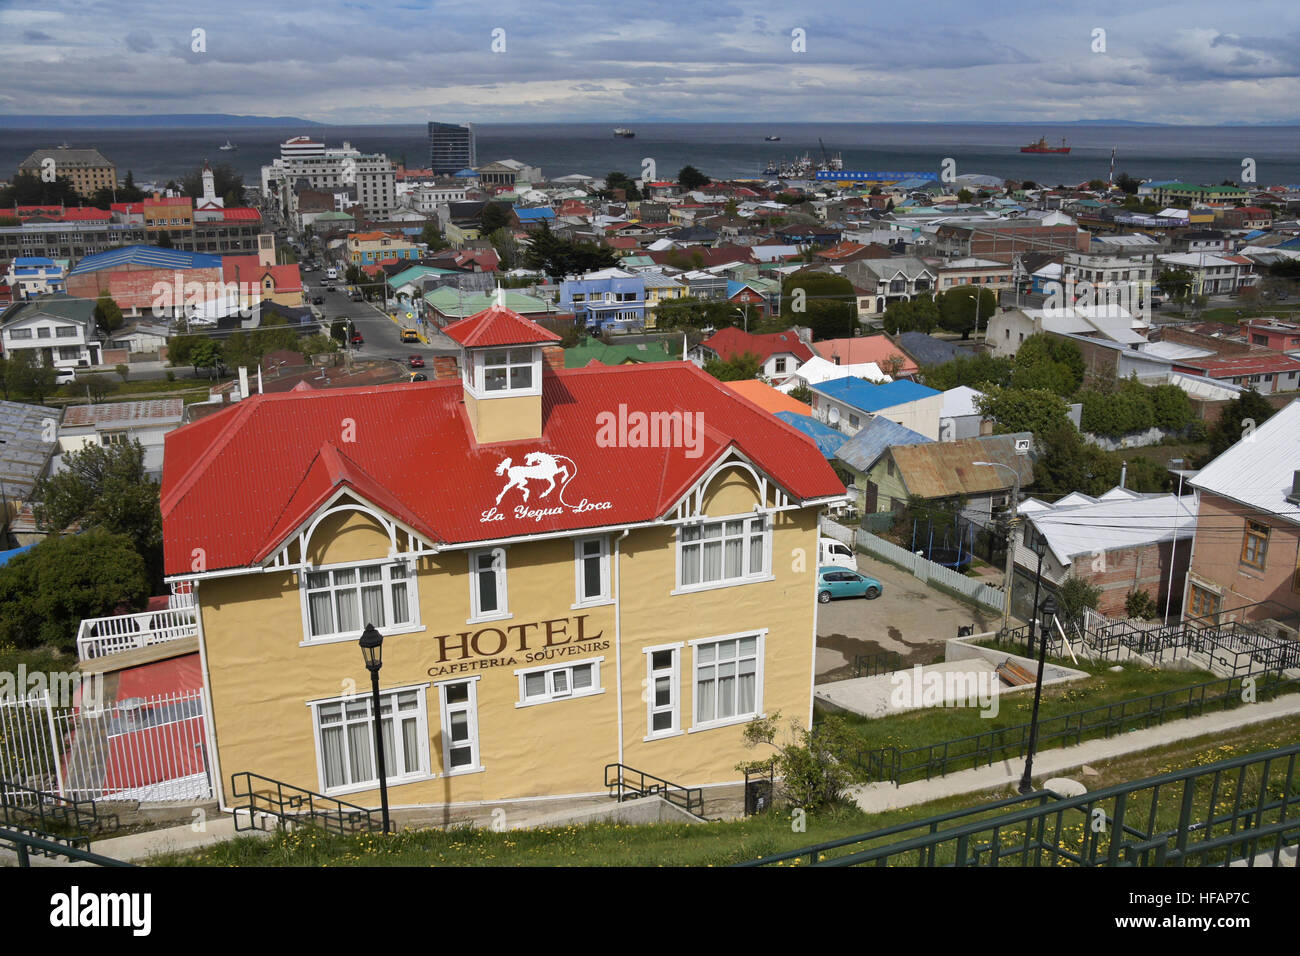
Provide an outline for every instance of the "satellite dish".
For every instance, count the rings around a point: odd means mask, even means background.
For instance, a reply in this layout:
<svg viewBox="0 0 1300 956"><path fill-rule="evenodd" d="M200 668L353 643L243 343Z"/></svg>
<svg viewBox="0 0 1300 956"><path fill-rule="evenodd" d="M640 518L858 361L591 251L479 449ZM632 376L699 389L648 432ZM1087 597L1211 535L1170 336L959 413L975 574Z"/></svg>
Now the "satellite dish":
<svg viewBox="0 0 1300 956"><path fill-rule="evenodd" d="M838 407L832 406L828 412L828 418L831 424L838 424L840 417L840 413Z"/></svg>

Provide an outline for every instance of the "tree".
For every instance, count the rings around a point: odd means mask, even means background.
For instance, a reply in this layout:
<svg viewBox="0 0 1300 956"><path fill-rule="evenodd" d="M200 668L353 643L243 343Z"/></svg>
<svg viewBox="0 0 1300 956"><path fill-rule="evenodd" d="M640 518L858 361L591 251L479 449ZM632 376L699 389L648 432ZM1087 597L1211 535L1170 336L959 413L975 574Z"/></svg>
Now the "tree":
<svg viewBox="0 0 1300 956"><path fill-rule="evenodd" d="M968 204L973 202L974 196L972 192L969 189L963 188L959 190L957 197L959 203Z"/></svg>
<svg viewBox="0 0 1300 956"><path fill-rule="evenodd" d="M1059 614L1065 621L1074 621L1081 618L1085 608L1095 610L1099 603L1101 595L1100 589L1071 574L1063 583L1058 592Z"/></svg>
<svg viewBox="0 0 1300 956"><path fill-rule="evenodd" d="M1221 410L1219 418L1209 431L1209 451L1197 461L1196 466L1201 469L1255 430L1276 411L1254 388L1249 388L1238 397L1227 402Z"/></svg>
<svg viewBox="0 0 1300 956"><path fill-rule="evenodd" d="M798 384L787 393L789 397L801 403L811 405L813 395L807 384L800 380Z"/></svg>
<svg viewBox="0 0 1300 956"><path fill-rule="evenodd" d="M193 366L196 376L200 368L209 368L214 376L222 361L222 353L221 346L216 342L210 339L205 338L194 344L189 356L189 363Z"/></svg>
<svg viewBox="0 0 1300 956"><path fill-rule="evenodd" d="M1045 333L1032 335L1021 344L1014 359L1011 386L1020 389L1046 389L1068 400L1081 386L1086 366L1081 352L1074 342Z"/></svg>
<svg viewBox="0 0 1300 956"><path fill-rule="evenodd" d="M110 333L122 327L124 323L123 313L117 303L108 293L104 292L97 299L93 314L97 324L104 332Z"/></svg>
<svg viewBox="0 0 1300 956"><path fill-rule="evenodd" d="M20 172L14 176L11 184L0 188L0 207L12 208L17 205L52 206L78 206L82 204L82 198L68 177L59 175L52 181L46 182L38 173Z"/></svg>
<svg viewBox="0 0 1300 956"><path fill-rule="evenodd" d="M965 285L951 290L938 296L939 314L939 325L947 331L961 334L963 340L968 340L972 331L976 330L978 320L982 319L987 327L987 323L997 309L997 297L992 290L972 285Z"/></svg>
<svg viewBox="0 0 1300 956"><path fill-rule="evenodd" d="M634 181L623 172L611 171L605 176L605 189L603 198L614 199L613 191L617 189L623 190L626 201L639 201L642 197Z"/></svg>
<svg viewBox="0 0 1300 956"><path fill-rule="evenodd" d="M82 377L77 381L85 388L93 402L98 403L102 402L109 392L111 383L104 374L94 373Z"/></svg>
<svg viewBox="0 0 1300 956"><path fill-rule="evenodd" d="M728 360L717 359L706 362L703 370L720 381L736 381L753 379L758 377L763 363L759 357L751 353L734 356Z"/></svg>
<svg viewBox="0 0 1300 956"><path fill-rule="evenodd" d="M436 252L451 248L449 244L438 227L437 222L431 221L424 225L421 235L421 240L428 248L429 252Z"/></svg>
<svg viewBox="0 0 1300 956"><path fill-rule="evenodd" d="M996 434L1016 433L1027 431L1037 435L1047 432L1062 423L1069 425L1068 410L1065 401L1051 391L1040 389L992 388L974 401L981 414L994 420Z"/></svg>
<svg viewBox="0 0 1300 956"><path fill-rule="evenodd" d="M944 391L961 386L967 386L982 390L995 386L1005 387L1010 384L1013 362L1012 358L996 357L987 351L969 356L960 356L942 365L925 367L924 372L924 383L929 387Z"/></svg>
<svg viewBox="0 0 1300 956"><path fill-rule="evenodd" d="M846 277L820 272L798 272L787 277L783 282L780 314L795 324L809 327L815 339L824 339L854 335L857 330L856 296L851 283Z"/></svg>
<svg viewBox="0 0 1300 956"><path fill-rule="evenodd" d="M1138 618L1144 620L1149 620L1159 615L1159 608L1147 590L1135 590L1128 593L1125 600L1125 613L1128 618Z"/></svg>
<svg viewBox="0 0 1300 956"><path fill-rule="evenodd" d="M480 218L480 225L482 233L486 235L511 224L512 209L508 204L494 201L486 203L482 210Z"/></svg>
<svg viewBox="0 0 1300 956"><path fill-rule="evenodd" d="M491 232L487 237L498 255L501 270L508 271L517 267L521 258L520 246L511 229L507 227L502 227Z"/></svg>
<svg viewBox="0 0 1300 956"><path fill-rule="evenodd" d="M310 360L311 356L318 354L326 354L339 351L340 343L330 335L322 333L299 339L299 350L305 359Z"/></svg>
<svg viewBox="0 0 1300 956"><path fill-rule="evenodd" d="M128 381L130 372L129 364L116 364L114 368L115 373L119 375L124 384Z"/></svg>
<svg viewBox="0 0 1300 956"><path fill-rule="evenodd" d="M697 190L709 184L711 180L694 167L689 164L680 170L678 176L678 182L685 190Z"/></svg>
<svg viewBox="0 0 1300 956"><path fill-rule="evenodd" d="M1135 179L1125 172L1121 172L1116 179L1115 183L1118 188L1126 194L1131 195L1136 195L1140 185L1139 181Z"/></svg>
<svg viewBox="0 0 1300 956"><path fill-rule="evenodd" d="M775 711L745 725L743 736L747 747L771 746L776 752L767 758L738 765L736 769L740 772L771 769L778 780L780 798L789 805L809 811L825 809L845 800L848 789L869 780L858 757L862 739L851 728L845 719L837 715L826 716L811 730L795 720L788 721L783 737L781 714Z"/></svg>
<svg viewBox="0 0 1300 956"><path fill-rule="evenodd" d="M907 331L930 333L938 326L940 319L939 306L931 295L925 293L910 300L902 300L892 303L887 307L882 320L885 331L892 335Z"/></svg>
<svg viewBox="0 0 1300 956"><path fill-rule="evenodd" d="M1188 268L1178 267L1179 268L1166 269L1159 274L1157 281L1157 285L1171 301L1180 307L1187 303L1192 296L1194 285L1194 277Z"/></svg>
<svg viewBox="0 0 1300 956"><path fill-rule="evenodd" d="M41 404L47 396L55 390L57 373L53 365L36 362L31 350L23 349L15 353L12 360L10 376L17 391L33 399L37 404Z"/></svg>
<svg viewBox="0 0 1300 956"><path fill-rule="evenodd" d="M591 244L578 243L560 238L550 228L549 223L543 222L542 226L531 233L522 258L524 267L541 271L557 282L566 277L617 265L617 258L611 250Z"/></svg>
<svg viewBox="0 0 1300 956"><path fill-rule="evenodd" d="M1088 185L1088 189L1092 191L1101 191L1106 189L1107 185L1106 181L1098 178L1096 178L1089 181Z"/></svg>
<svg viewBox="0 0 1300 956"><path fill-rule="evenodd" d="M146 605L151 586L145 564L128 537L97 529L82 534L50 537L0 567L0 642L27 648L50 645L72 650L80 620L141 609Z"/></svg>

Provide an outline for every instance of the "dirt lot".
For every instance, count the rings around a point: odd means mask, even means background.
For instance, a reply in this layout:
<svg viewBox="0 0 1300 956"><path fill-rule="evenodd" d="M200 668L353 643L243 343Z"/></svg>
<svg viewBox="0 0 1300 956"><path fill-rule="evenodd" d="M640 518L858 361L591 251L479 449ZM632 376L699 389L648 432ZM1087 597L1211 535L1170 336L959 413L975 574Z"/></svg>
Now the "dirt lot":
<svg viewBox="0 0 1300 956"><path fill-rule="evenodd" d="M957 636L958 627L974 626L974 633L997 629L1001 624L1001 614L962 602L946 593L923 584L912 575L889 564L860 554L858 560L859 571L881 581L884 593L872 602L861 598L837 599L818 607L817 684L853 677L852 667L855 655L892 651L899 653L904 666L930 663L942 657L944 640Z"/></svg>

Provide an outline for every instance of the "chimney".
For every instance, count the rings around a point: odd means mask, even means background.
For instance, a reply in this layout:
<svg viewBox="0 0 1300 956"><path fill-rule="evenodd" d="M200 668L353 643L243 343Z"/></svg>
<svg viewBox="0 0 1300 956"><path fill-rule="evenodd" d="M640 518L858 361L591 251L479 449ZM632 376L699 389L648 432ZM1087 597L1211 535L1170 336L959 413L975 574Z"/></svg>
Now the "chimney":
<svg viewBox="0 0 1300 956"><path fill-rule="evenodd" d="M543 366L553 371L563 370L565 367L564 348L556 345L543 346L542 352Z"/></svg>
<svg viewBox="0 0 1300 956"><path fill-rule="evenodd" d="M247 367L241 366L239 369L239 379L240 395L241 399L248 398L250 394L249 389L249 379Z"/></svg>
<svg viewBox="0 0 1300 956"><path fill-rule="evenodd" d="M1300 505L1300 470L1293 471L1293 482L1291 492L1286 496L1286 500L1290 503Z"/></svg>

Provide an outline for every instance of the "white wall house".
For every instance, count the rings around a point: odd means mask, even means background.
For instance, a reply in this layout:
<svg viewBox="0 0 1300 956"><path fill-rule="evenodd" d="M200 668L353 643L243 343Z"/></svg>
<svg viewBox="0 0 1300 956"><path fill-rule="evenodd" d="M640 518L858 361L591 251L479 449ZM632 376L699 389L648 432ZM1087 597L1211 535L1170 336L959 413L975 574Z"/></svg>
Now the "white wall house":
<svg viewBox="0 0 1300 956"><path fill-rule="evenodd" d="M0 339L6 356L12 357L21 352L32 352L36 364L53 366L59 369L71 369L101 364L102 344L98 338L93 313L94 301L60 295L46 297L13 306L0 319L3 323Z"/></svg>
<svg viewBox="0 0 1300 956"><path fill-rule="evenodd" d="M71 406L66 409L59 430L59 457L54 466L56 471L62 468L63 456L93 444L108 447L138 440L144 448L144 468L150 475L158 477L162 471L165 436L180 425L184 414L184 403L181 398Z"/></svg>

